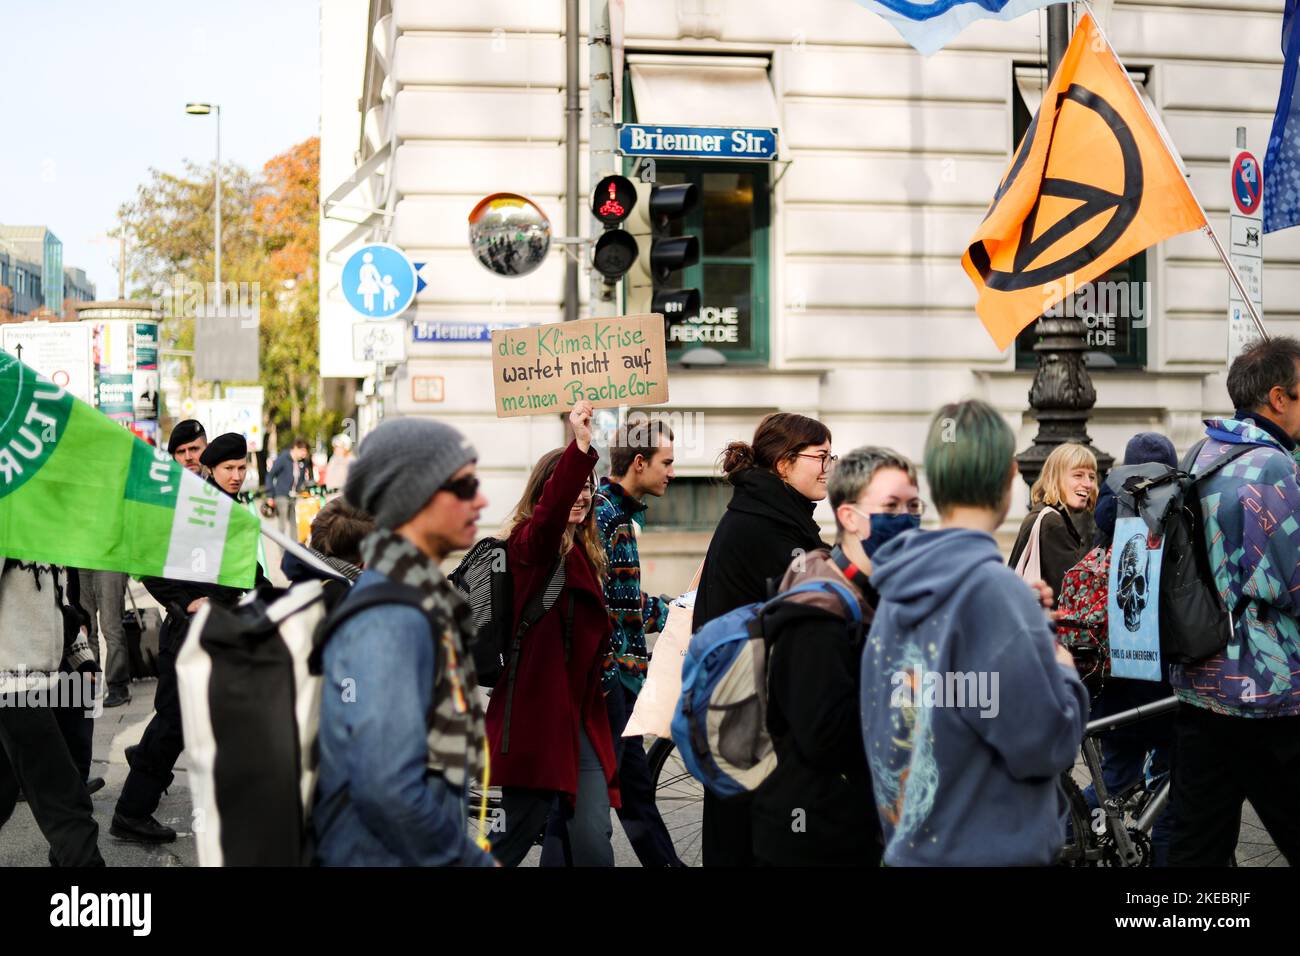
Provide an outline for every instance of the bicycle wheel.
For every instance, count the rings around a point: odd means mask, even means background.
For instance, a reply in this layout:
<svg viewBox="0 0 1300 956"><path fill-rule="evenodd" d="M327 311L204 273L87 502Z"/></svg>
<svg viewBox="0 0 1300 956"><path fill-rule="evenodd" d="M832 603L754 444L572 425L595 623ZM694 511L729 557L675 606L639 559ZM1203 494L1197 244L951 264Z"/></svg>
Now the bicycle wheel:
<svg viewBox="0 0 1300 956"><path fill-rule="evenodd" d="M1076 867L1096 865L1097 849L1095 836L1090 827L1091 811L1078 785L1069 770L1059 776L1059 785L1067 801L1069 821L1066 840L1058 860L1058 865Z"/></svg>
<svg viewBox="0 0 1300 956"><path fill-rule="evenodd" d="M678 856L688 866L700 866L702 849L702 815L704 790L702 784L687 772L671 739L658 738L649 748L647 758L655 792L655 801Z"/></svg>

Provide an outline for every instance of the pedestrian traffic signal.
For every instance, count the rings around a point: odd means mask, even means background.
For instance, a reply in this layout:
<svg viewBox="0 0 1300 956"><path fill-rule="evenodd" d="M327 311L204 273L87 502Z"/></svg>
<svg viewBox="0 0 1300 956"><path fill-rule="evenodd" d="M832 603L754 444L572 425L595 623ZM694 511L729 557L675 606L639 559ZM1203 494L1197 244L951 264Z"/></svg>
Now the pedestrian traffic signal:
<svg viewBox="0 0 1300 956"><path fill-rule="evenodd" d="M639 198L631 180L621 175L610 175L601 179L593 191L591 207L593 216L607 229L617 226L629 217Z"/></svg>
<svg viewBox="0 0 1300 956"><path fill-rule="evenodd" d="M631 180L622 175L609 175L599 181L592 193L591 208L593 217L604 226L604 231L595 241L592 255L593 267L609 282L617 282L626 274L636 260L638 252L636 240L620 228L636 206L639 197Z"/></svg>
<svg viewBox="0 0 1300 956"><path fill-rule="evenodd" d="M672 275L698 262L700 255L699 239L694 235L674 236L670 234L674 224L693 209L698 199L697 187L691 183L665 186L637 183L637 200L625 228L635 239L637 247L636 265L630 277L625 313L659 313L664 315L666 323L693 318L699 314L701 305L699 290L670 285Z"/></svg>

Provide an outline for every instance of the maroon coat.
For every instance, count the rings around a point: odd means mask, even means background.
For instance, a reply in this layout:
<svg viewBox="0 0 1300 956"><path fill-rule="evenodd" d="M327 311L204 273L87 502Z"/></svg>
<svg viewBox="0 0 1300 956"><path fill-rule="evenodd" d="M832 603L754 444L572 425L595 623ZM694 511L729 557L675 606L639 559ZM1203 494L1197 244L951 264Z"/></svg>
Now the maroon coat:
<svg viewBox="0 0 1300 956"><path fill-rule="evenodd" d="M491 748L491 783L503 786L552 790L576 797L580 748L579 726L583 727L605 770L612 807L620 807L612 733L601 687L602 669L609 645L610 624L601 586L592 563L579 544L566 555L565 588L555 605L531 627L522 640L513 694L508 753L501 753L504 715L509 690L506 678L499 681L491 696L486 722ZM554 567L571 508L599 458L594 450L584 454L571 441L547 482L531 518L512 532L506 548L514 589L514 613L517 620L531 596L545 585ZM564 605L571 594L574 600L571 656L566 666L562 634Z"/></svg>

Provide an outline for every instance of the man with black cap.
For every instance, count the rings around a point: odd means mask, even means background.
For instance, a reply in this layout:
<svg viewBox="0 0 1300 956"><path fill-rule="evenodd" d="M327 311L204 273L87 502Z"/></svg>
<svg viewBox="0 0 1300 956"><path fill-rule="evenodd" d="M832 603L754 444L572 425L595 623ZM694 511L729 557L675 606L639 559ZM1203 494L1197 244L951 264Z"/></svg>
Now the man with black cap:
<svg viewBox="0 0 1300 956"><path fill-rule="evenodd" d="M364 571L335 615L332 632L323 654L324 682L320 720L320 772L314 818L319 860L324 865L493 866L493 858L465 834L467 786L481 774L484 724L469 645L472 634L468 605L438 568L443 557L474 542L479 514L488 503L479 488L474 447L454 428L432 420L408 418L383 422L362 442L343 491L348 503L374 515L376 529L361 542ZM389 601L380 588L409 598Z"/></svg>
<svg viewBox="0 0 1300 956"><path fill-rule="evenodd" d="M213 584L149 577L141 578L148 592L168 611L160 633L155 713L138 745L125 748L130 770L115 810L109 833L119 838L144 843L162 843L176 840L176 831L153 818L163 792L173 780L172 770L184 747L175 668L176 657L192 617L208 599L232 607L244 593L238 589ZM226 433L206 444L199 457L199 464L209 472L208 482L236 500L247 469L247 440L242 434ZM255 587L267 583L259 570ZM199 472L182 461L187 470ZM181 450L194 442L180 444Z"/></svg>
<svg viewBox="0 0 1300 956"><path fill-rule="evenodd" d="M168 453L183 467L195 474L201 475L202 469L200 458L207 445L205 428L196 420L188 419L180 422L174 427L168 441Z"/></svg>

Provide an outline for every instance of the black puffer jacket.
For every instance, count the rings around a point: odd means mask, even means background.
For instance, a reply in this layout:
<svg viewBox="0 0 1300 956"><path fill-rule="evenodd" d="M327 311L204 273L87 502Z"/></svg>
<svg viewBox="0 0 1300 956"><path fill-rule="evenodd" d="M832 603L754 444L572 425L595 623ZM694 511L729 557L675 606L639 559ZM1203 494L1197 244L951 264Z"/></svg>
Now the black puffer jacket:
<svg viewBox="0 0 1300 956"><path fill-rule="evenodd" d="M769 697L767 720L778 758L776 767L754 794L752 812L753 853L758 862L778 866L878 866L883 849L860 720L861 653L878 597L859 570L851 585L825 551L811 554L803 570L793 566L781 584L783 590L808 581L832 579L850 587L858 597L864 620L861 633L850 629L837 599L830 595L802 594L783 602L766 621L765 632L773 642L769 665Z"/></svg>
<svg viewBox="0 0 1300 956"><path fill-rule="evenodd" d="M754 467L737 473L731 479L735 492L712 538L706 556L694 607L693 630L735 608L766 598L768 579L780 580L798 552L808 553L825 547L812 516L816 503L805 498L769 470Z"/></svg>

